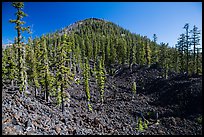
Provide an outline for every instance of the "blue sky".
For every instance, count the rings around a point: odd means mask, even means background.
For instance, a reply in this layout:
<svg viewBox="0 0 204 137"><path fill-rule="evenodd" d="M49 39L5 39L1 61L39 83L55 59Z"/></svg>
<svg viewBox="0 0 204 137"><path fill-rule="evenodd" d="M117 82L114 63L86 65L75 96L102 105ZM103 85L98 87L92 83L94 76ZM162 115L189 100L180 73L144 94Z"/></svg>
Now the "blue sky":
<svg viewBox="0 0 204 137"><path fill-rule="evenodd" d="M67 26L77 21L92 17L101 18L111 21L117 24L133 33L144 35L152 39L154 33L157 34L158 39L158 43L162 42L169 43L169 46L173 46L175 45L180 34L186 31L182 29L186 22L190 24L190 29L192 29L194 24L202 31L202 2L25 2L24 11L29 16L24 18L26 25L32 26L33 32L32 37L39 36L49 32L53 32L59 29ZM14 37L16 36L15 25L8 22L10 18L11 20L16 18L14 14L17 11L12 7L10 2L2 2L2 44L8 43L9 40L13 41ZM24 36L28 36L26 33Z"/></svg>

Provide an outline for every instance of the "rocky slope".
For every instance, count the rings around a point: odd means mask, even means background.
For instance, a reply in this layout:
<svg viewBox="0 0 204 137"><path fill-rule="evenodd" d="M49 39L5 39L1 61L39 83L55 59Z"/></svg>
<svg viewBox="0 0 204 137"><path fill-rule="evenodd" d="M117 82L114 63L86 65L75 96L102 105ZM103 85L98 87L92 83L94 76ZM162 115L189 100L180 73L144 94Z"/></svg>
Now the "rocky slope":
<svg viewBox="0 0 204 137"><path fill-rule="evenodd" d="M74 84L66 91L70 93L70 100L66 104L66 111L62 114L59 107L56 106L52 103L46 103L38 97L37 99L30 95L24 97L18 93L18 87L13 91L9 84L4 84L2 92L2 126L3 134L44 135L87 135L91 134L98 135L166 135L202 135L202 126L201 122L202 114L202 76L195 76L187 77L183 75L178 75L174 73L169 73L169 78L165 80L162 76L162 69L154 68L152 67L148 68L135 65L132 72L128 68L117 71L117 74L113 76L107 76L106 80L105 95L105 100L103 105L98 99L98 91L94 79L90 79L91 103L93 109L92 113L88 111L85 93L81 84L78 85ZM136 130L138 123L138 118L142 118L142 120L148 120L148 127L142 131L143 130ZM137 92L134 98L131 89L131 84L134 79L137 84Z"/></svg>

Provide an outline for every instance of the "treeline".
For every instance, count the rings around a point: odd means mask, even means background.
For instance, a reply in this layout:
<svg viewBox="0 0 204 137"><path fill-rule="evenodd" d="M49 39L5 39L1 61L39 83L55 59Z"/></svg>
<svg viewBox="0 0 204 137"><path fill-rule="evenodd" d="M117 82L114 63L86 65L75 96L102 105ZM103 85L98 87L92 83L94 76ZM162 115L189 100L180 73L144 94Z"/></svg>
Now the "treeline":
<svg viewBox="0 0 204 137"><path fill-rule="evenodd" d="M194 74L202 74L202 56L201 49L203 49L199 47L200 43L199 44L200 38L200 30L194 25L192 30L189 30L189 25L187 22L184 27L182 28L184 28L186 32L181 34L175 47L178 52L177 52L176 56L178 65L176 69L179 69L180 72L184 72Z"/></svg>
<svg viewBox="0 0 204 137"><path fill-rule="evenodd" d="M91 77L95 78L97 83L101 101L103 104L104 98L106 75L114 75L116 70L115 65L119 65L123 66L128 65L131 70L133 65L134 64L145 65L149 67L153 64L157 63L160 67L165 68L164 77L168 78L168 71L184 72L202 74L202 54L197 47L198 43L198 33L194 31L191 31L193 35L187 41L191 40L190 44L186 44L193 47L192 53L189 48L186 47L185 38L179 42L176 48L170 47L165 43L158 44L156 34L153 35L153 40L151 40L145 36L130 33L130 32L113 23L96 19L88 19L78 22L73 25L51 34L44 35L38 38L33 39L29 38L28 43L23 43L21 33L23 31L29 31L29 27L21 27L24 23L21 19L27 15L22 10L23 6L24 6L22 2L14 2L13 5L17 10L17 19L9 21L16 24L18 35L13 45L3 49L2 66L2 80L4 82L9 80L12 86L18 86L22 94L29 93L29 89L34 89L34 95L36 96L43 95L45 101L48 102L52 101L61 106L62 111L64 111L64 103L69 97L67 90L70 85L74 82L78 84L83 84L85 93L87 97L87 105L90 111L92 110L91 103L90 104L91 98L89 86L89 81ZM185 63L189 67L185 69ZM77 78L78 75L81 78Z"/></svg>

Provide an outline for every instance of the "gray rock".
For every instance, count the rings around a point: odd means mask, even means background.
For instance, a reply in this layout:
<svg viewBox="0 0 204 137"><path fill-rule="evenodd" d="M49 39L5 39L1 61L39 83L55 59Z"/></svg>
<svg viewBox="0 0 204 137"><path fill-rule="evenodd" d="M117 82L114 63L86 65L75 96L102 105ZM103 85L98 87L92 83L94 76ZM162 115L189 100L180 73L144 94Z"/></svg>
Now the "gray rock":
<svg viewBox="0 0 204 137"><path fill-rule="evenodd" d="M16 132L21 133L23 133L23 127L19 125L17 125L13 127L16 129Z"/></svg>
<svg viewBox="0 0 204 137"><path fill-rule="evenodd" d="M14 118L16 117L12 118L12 124L17 125L18 125L18 122L16 118Z"/></svg>
<svg viewBox="0 0 204 137"><path fill-rule="evenodd" d="M27 127L26 130L27 132L32 131L32 127Z"/></svg>
<svg viewBox="0 0 204 137"><path fill-rule="evenodd" d="M32 127L32 123L31 119L27 119L29 120L25 123L27 123L27 127Z"/></svg>

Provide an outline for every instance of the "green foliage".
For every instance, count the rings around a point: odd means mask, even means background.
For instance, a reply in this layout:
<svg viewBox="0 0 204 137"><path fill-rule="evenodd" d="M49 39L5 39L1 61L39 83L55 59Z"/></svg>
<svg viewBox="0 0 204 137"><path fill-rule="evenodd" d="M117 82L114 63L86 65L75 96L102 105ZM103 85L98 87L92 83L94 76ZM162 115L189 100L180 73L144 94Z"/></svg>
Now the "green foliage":
<svg viewBox="0 0 204 137"><path fill-rule="evenodd" d="M143 122L141 117L139 117L137 122L136 129L137 131L142 132L146 129L148 129L148 125L150 123L146 120L143 121L145 122Z"/></svg>
<svg viewBox="0 0 204 137"><path fill-rule="evenodd" d="M202 116L199 116L196 120L196 122L199 122L197 123L202 124Z"/></svg>
<svg viewBox="0 0 204 137"><path fill-rule="evenodd" d="M136 130L140 131L140 132L144 131L143 122L142 123L142 118L139 117L138 120L137 127L136 125Z"/></svg>
<svg viewBox="0 0 204 137"><path fill-rule="evenodd" d="M132 58L132 63L135 64L136 64L136 46L133 46L132 51L132 55L133 53Z"/></svg>
<svg viewBox="0 0 204 137"><path fill-rule="evenodd" d="M133 97L136 93L136 82L134 81L132 85L132 87Z"/></svg>
<svg viewBox="0 0 204 137"><path fill-rule="evenodd" d="M92 107L90 103L88 103L88 107L89 111L93 111Z"/></svg>
<svg viewBox="0 0 204 137"><path fill-rule="evenodd" d="M110 54L111 52L110 56L111 64L114 64L116 59L116 49L114 44L112 42L110 48Z"/></svg>
<svg viewBox="0 0 204 137"><path fill-rule="evenodd" d="M123 64L124 65L125 64L127 53L126 55L127 49L126 45L127 47L126 42L124 39L119 39L117 47L117 55L119 63L119 64Z"/></svg>
<svg viewBox="0 0 204 137"><path fill-rule="evenodd" d="M187 54L185 44L185 35L181 35L181 39L176 48L169 48L168 44L162 43L160 45L156 43L157 36L154 34L154 41L150 41L147 37L141 36L137 34L133 34L129 31L124 29L113 23L102 20L90 19L85 20L74 27L72 31L70 31L64 35L64 33L68 31L63 30L60 33L56 32L52 34L48 34L40 38L36 38L33 40L29 39L28 46L21 43L22 38L21 33L24 31L29 31L29 27L21 27L26 23L21 20L27 15L22 10L25 5L21 2L14 2L13 5L17 10L16 14L17 20L10 20L10 23L16 23L17 37L13 46L7 48L2 51L2 76L3 80L9 79L10 80L15 80L18 76L20 79L20 91L25 91L28 85L38 89L42 89L46 96L51 95L55 97L58 105L62 104L62 107L66 96L64 91L68 88L75 75L83 75L83 83L87 98L89 110L92 110L90 102L91 94L90 96L89 82L90 76L96 76L96 80L100 94L101 103L104 99L105 81L105 73L113 74L113 67L119 65L124 65L129 62L129 66L136 63L140 65L146 64L149 66L153 63L158 62L160 66L164 68L164 77L168 78L168 72L173 70L180 71L185 71L185 64L190 65L188 69L192 72L202 73L202 54L198 48L194 48L192 53L188 52L188 61L186 61ZM136 94L136 83L134 82L132 86L133 94ZM147 123L144 123L143 128L147 128ZM75 82L80 85L80 79ZM198 44L195 39L193 44Z"/></svg>
<svg viewBox="0 0 204 137"><path fill-rule="evenodd" d="M102 104L104 100L104 95L105 81L105 74L104 69L102 65L103 63L102 62L102 58L100 58L98 62L97 77L97 82L99 90L101 100Z"/></svg>
<svg viewBox="0 0 204 137"><path fill-rule="evenodd" d="M27 70L25 62L25 54L26 50L24 45L22 48L22 56L20 56L20 71L21 69L20 74L20 81L21 81L19 90L22 94L23 93L27 90L28 83L27 85L27 71L26 73Z"/></svg>
<svg viewBox="0 0 204 137"><path fill-rule="evenodd" d="M139 46L139 55L138 60L139 58L139 63L140 65L144 65L145 63L145 47L144 49L145 46L143 41Z"/></svg>
<svg viewBox="0 0 204 137"><path fill-rule="evenodd" d="M25 60L26 52L25 45L21 44L21 40L24 38L21 36L21 33L25 31L30 32L30 31L29 27L22 27L22 25L26 24L24 23L26 22L22 21L22 18L28 15L22 11L23 7L24 7L24 3L22 2L12 2L12 5L17 11L15 15L16 15L16 20L8 20L12 23L14 23L16 24L15 28L17 32L17 41L16 41L18 45L18 58L19 62L18 67L19 65L20 84L20 92L25 92L23 91L27 90L27 72L26 72L27 70L25 64L26 66ZM13 64L11 61L10 63L13 65ZM12 77L9 77L13 79L13 75Z"/></svg>
<svg viewBox="0 0 204 137"><path fill-rule="evenodd" d="M156 42L157 41L157 37L156 34L153 34L153 42L151 42L151 52L152 50L151 59L152 64L153 63L158 62L158 58L159 54L158 46Z"/></svg>
<svg viewBox="0 0 204 137"><path fill-rule="evenodd" d="M76 79L75 83L78 85L81 83L80 79Z"/></svg>
<svg viewBox="0 0 204 137"><path fill-rule="evenodd" d="M74 78L74 74L71 73L70 65L65 65L70 63L70 56L72 43L71 42L67 42L67 37L68 36L64 35L61 40L63 41L59 41L62 46L58 46L57 49L57 54L58 62L55 63L55 64L57 68L56 76L57 84L57 105L62 104L62 113L64 110L64 105L63 107L65 95L64 91L66 87L67 89L71 83L71 80L72 82ZM53 82L55 81L54 78L55 77L51 77L53 78Z"/></svg>
<svg viewBox="0 0 204 137"><path fill-rule="evenodd" d="M149 44L149 41L146 37L145 40L146 38L145 47L145 55L146 61L146 65L148 65L148 68L150 66L151 62L151 52Z"/></svg>
<svg viewBox="0 0 204 137"><path fill-rule="evenodd" d="M15 20L8 20L12 23L15 23L16 24L15 28L17 31L18 36L17 38L17 42L19 46L21 40L22 40L21 32L28 31L26 32L30 32L30 27L22 27L23 24L25 24L25 22L21 20L22 18L27 16L28 15L21 10L24 8L24 3L22 2L12 2L12 6L15 8L16 8L17 11L15 15L17 16L17 19Z"/></svg>
<svg viewBox="0 0 204 137"><path fill-rule="evenodd" d="M4 49L2 47L3 52L2 50L2 80L4 80L8 79L8 74L7 76L8 72L8 68L7 66L8 58L8 48Z"/></svg>
<svg viewBox="0 0 204 137"><path fill-rule="evenodd" d="M15 50L13 46L12 44L12 46L8 48L8 52L9 52L7 63L8 63L8 78L11 80L13 80L18 77L15 76L17 76L16 72L17 74L17 65L15 59L15 55L14 57L15 51L13 50Z"/></svg>
<svg viewBox="0 0 204 137"><path fill-rule="evenodd" d="M145 129L149 128L148 127L148 123L149 123L146 119L143 124Z"/></svg>
<svg viewBox="0 0 204 137"><path fill-rule="evenodd" d="M86 93L87 99L88 102L90 102L90 97L91 99L90 93L89 84L89 80L90 76L89 71L90 70L89 63L87 58L85 58L85 61L83 71L83 75L84 89ZM90 111L92 110L89 103L88 103L88 107Z"/></svg>

